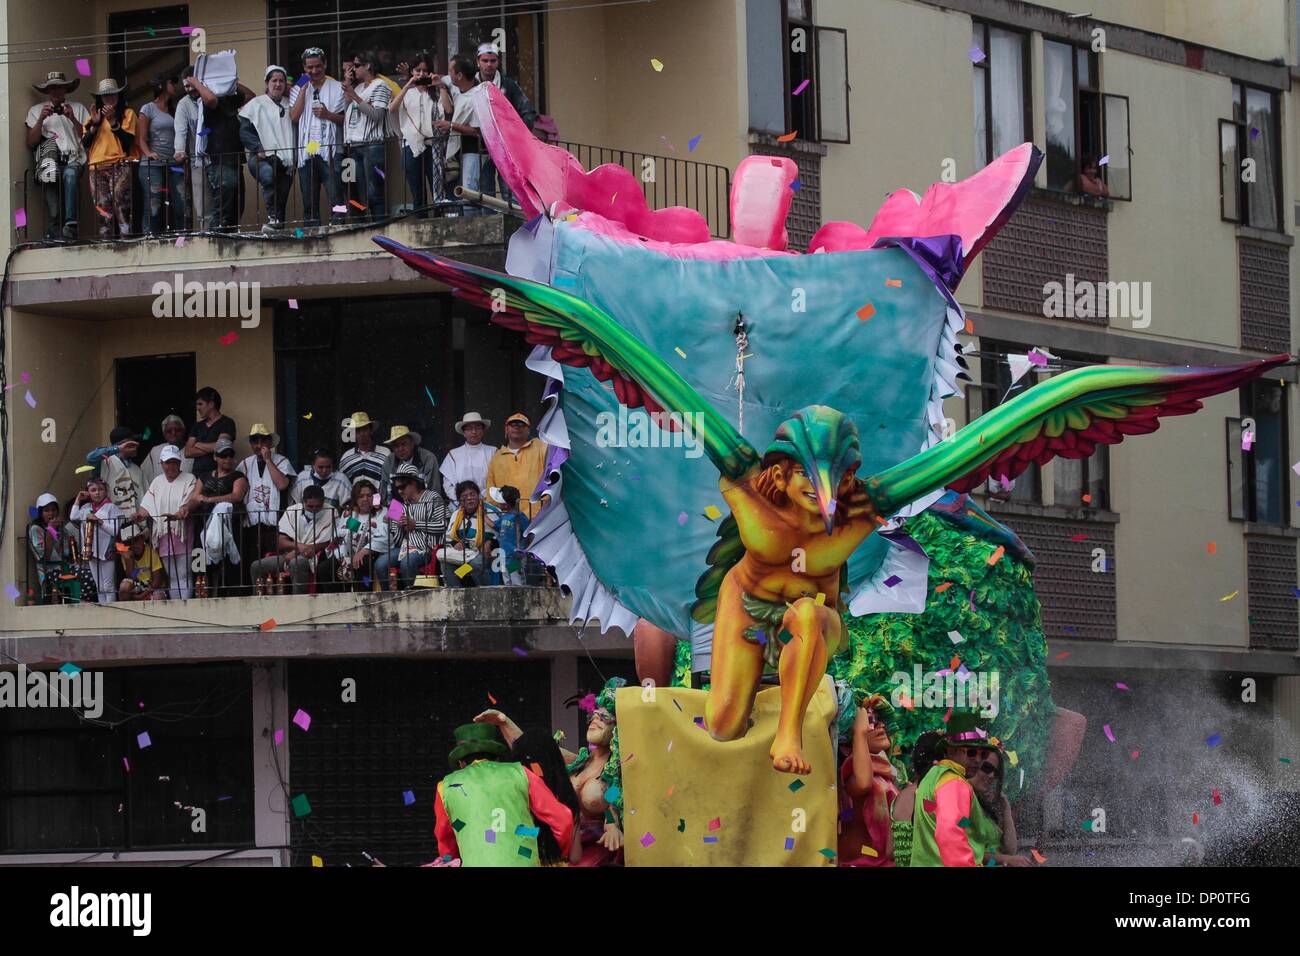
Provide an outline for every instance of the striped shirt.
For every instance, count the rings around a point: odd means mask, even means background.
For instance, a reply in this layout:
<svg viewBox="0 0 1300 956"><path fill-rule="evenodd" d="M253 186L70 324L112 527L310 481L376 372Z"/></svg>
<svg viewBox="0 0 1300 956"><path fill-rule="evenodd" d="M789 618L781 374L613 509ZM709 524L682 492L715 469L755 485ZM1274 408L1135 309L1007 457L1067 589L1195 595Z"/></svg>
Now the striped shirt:
<svg viewBox="0 0 1300 956"><path fill-rule="evenodd" d="M351 483L364 476L372 481L378 489L382 489L381 480L385 463L392 453L390 449L381 445L368 452L360 452L356 445L347 450L339 460L339 470L343 472Z"/></svg>
<svg viewBox="0 0 1300 956"><path fill-rule="evenodd" d="M389 102L392 96L391 89L383 80L375 79L368 84L356 87L355 92L367 105L363 106L349 99L344 121L344 142L350 144L382 142L385 136Z"/></svg>
<svg viewBox="0 0 1300 956"><path fill-rule="evenodd" d="M415 530L406 533L400 549L400 555L405 556L411 553L432 553L438 537L445 533L448 523L448 510L446 502L442 495L432 489L426 489L417 501L404 504L406 514L416 522Z"/></svg>

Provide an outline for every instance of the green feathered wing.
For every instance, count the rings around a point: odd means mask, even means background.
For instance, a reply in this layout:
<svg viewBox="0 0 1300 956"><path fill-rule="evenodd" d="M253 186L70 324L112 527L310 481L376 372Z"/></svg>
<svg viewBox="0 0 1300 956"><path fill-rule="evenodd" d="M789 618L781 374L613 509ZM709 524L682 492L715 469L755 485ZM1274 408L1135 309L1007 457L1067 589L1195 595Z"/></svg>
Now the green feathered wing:
<svg viewBox="0 0 1300 956"><path fill-rule="evenodd" d="M1054 457L1083 458L1090 456L1098 444L1116 444L1127 435L1155 432L1161 416L1189 414L1201 408L1199 399L1235 388L1290 360L1287 354L1266 359L1232 366L1193 368L1097 366L1073 370L1038 384L967 425L950 438L866 480L866 488L881 515L890 515L930 492L945 486L959 492L973 490L989 477L1014 479L1033 462L1044 464Z"/></svg>

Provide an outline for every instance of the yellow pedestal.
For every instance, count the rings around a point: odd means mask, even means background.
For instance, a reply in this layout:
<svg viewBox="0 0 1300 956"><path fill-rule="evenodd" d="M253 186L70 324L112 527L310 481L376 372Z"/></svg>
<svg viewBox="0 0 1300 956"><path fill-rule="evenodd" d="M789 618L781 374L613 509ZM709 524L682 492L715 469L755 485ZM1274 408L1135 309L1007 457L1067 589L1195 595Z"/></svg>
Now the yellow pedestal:
<svg viewBox="0 0 1300 956"><path fill-rule="evenodd" d="M758 693L752 715L754 724L742 739L723 743L714 740L694 720L703 716L706 693L700 690L656 688L653 702L643 700L643 688L629 687L618 691L617 704L624 802L625 859L628 866L835 866L838 807L834 756L830 728L836 711L833 684L826 677L809 705L804 726L804 753L813 769L807 776L775 772L768 753L774 738L780 702L779 687L766 688Z"/></svg>

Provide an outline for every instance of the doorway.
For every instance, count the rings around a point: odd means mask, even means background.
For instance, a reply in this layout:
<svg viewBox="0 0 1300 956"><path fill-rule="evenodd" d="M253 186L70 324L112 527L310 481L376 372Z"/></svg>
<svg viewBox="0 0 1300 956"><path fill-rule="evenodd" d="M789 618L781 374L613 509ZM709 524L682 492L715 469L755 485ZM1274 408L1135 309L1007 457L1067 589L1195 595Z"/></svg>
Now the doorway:
<svg viewBox="0 0 1300 956"><path fill-rule="evenodd" d="M126 425L143 436L148 429L148 437L141 442L141 450L136 461L144 461L151 449L162 442L161 423L168 414L177 414L189 426L194 420L194 396L196 389L196 360L194 352L164 355L117 359L115 368L116 424Z"/></svg>

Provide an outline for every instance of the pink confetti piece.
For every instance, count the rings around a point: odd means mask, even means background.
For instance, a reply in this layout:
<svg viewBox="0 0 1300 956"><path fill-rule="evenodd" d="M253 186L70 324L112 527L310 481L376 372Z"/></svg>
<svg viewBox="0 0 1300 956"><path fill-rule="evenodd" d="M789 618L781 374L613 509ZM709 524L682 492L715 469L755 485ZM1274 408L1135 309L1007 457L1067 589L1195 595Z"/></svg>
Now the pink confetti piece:
<svg viewBox="0 0 1300 956"><path fill-rule="evenodd" d="M1103 727L1104 732L1109 741L1113 743L1116 742L1116 738L1109 724L1105 724Z"/></svg>
<svg viewBox="0 0 1300 956"><path fill-rule="evenodd" d="M299 310L298 300L295 298L289 298L288 301L288 307L293 310Z"/></svg>
<svg viewBox="0 0 1300 956"><path fill-rule="evenodd" d="M1131 759L1137 759L1139 755L1140 751L1138 750L1133 750L1130 755Z"/></svg>
<svg viewBox="0 0 1300 956"><path fill-rule="evenodd" d="M25 208L21 207L14 211L15 228L25 228L27 224L27 216Z"/></svg>
<svg viewBox="0 0 1300 956"><path fill-rule="evenodd" d="M175 243L175 247L178 248L182 247L185 243L187 237L183 236L178 236Z"/></svg>
<svg viewBox="0 0 1300 956"><path fill-rule="evenodd" d="M130 766L129 761L127 757L123 756L122 760L125 768L128 773L130 772Z"/></svg>
<svg viewBox="0 0 1300 956"><path fill-rule="evenodd" d="M654 837L650 832L646 832L640 841L643 847L647 848L656 842Z"/></svg>
<svg viewBox="0 0 1300 956"><path fill-rule="evenodd" d="M20 378L23 383L28 383L30 380L30 373L25 371L20 373Z"/></svg>
<svg viewBox="0 0 1300 956"><path fill-rule="evenodd" d="M233 331L220 337L219 341L224 345L228 346L234 343L238 338L238 334Z"/></svg>
<svg viewBox="0 0 1300 956"><path fill-rule="evenodd" d="M387 513L388 519L395 521L400 519L404 513L404 509L401 503L395 499L390 504Z"/></svg>
<svg viewBox="0 0 1300 956"><path fill-rule="evenodd" d="M304 732L308 731L311 723L311 718L309 714L299 707L292 720L294 724L300 727Z"/></svg>
<svg viewBox="0 0 1300 956"><path fill-rule="evenodd" d="M677 521L680 526L684 526L688 519L687 513L683 511L678 514Z"/></svg>
<svg viewBox="0 0 1300 956"><path fill-rule="evenodd" d="M702 139L702 134L699 134L688 140L688 152L693 152L696 147Z"/></svg>
<svg viewBox="0 0 1300 956"><path fill-rule="evenodd" d="M1048 362L1047 358L1043 355L1036 351L1032 350L1028 354L1028 359L1031 364L1041 366L1046 366Z"/></svg>
<svg viewBox="0 0 1300 956"><path fill-rule="evenodd" d="M183 26L178 29L182 35L190 35L195 28L191 26Z"/></svg>
<svg viewBox="0 0 1300 956"><path fill-rule="evenodd" d="M1131 689L1125 684L1126 683L1121 682L1117 682L1114 686L1118 689L1127 691Z"/></svg>
<svg viewBox="0 0 1300 956"><path fill-rule="evenodd" d="M1252 432L1248 431L1243 431L1241 437L1241 448L1243 452L1250 452L1254 441L1254 436Z"/></svg>
<svg viewBox="0 0 1300 956"><path fill-rule="evenodd" d="M807 88L810 83L810 79L805 79L792 91L792 95L798 96Z"/></svg>
<svg viewBox="0 0 1300 956"><path fill-rule="evenodd" d="M1213 803L1217 806L1222 804L1222 799L1220 791L1217 789L1212 789L1212 795Z"/></svg>
<svg viewBox="0 0 1300 956"><path fill-rule="evenodd" d="M277 747L282 744L284 739L285 733L283 729L276 729L274 733L274 743Z"/></svg>

